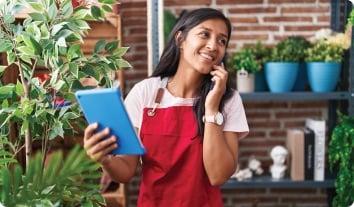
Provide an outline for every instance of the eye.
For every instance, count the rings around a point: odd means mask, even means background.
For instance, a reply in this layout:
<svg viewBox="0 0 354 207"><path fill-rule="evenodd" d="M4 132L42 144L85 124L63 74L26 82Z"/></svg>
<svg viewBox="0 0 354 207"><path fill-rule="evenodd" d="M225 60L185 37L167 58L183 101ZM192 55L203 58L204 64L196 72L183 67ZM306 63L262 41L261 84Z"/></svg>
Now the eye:
<svg viewBox="0 0 354 207"><path fill-rule="evenodd" d="M227 42L227 40L223 38L221 39L219 39L219 44L225 46Z"/></svg>
<svg viewBox="0 0 354 207"><path fill-rule="evenodd" d="M201 38L208 38L209 37L209 33L207 31L203 31L198 34Z"/></svg>

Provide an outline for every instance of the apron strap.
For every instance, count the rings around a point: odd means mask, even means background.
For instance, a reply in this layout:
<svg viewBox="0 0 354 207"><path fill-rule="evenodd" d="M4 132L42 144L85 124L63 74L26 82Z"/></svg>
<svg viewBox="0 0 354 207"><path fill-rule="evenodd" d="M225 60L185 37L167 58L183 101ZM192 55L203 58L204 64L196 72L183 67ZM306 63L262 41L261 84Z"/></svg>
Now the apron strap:
<svg viewBox="0 0 354 207"><path fill-rule="evenodd" d="M165 87L166 88L168 82L168 78L166 77L161 80L161 86L159 87L157 92L156 95L153 108L147 111L149 117L150 116L154 116L156 112L156 108L158 107L161 102L164 92Z"/></svg>

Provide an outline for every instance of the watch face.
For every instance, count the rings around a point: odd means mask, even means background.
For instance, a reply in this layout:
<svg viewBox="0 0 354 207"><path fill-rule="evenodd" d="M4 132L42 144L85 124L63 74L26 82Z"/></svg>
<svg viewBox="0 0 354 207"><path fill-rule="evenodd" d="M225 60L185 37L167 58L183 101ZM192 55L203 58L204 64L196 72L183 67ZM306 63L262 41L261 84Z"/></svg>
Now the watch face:
<svg viewBox="0 0 354 207"><path fill-rule="evenodd" d="M223 116L219 111L215 116L215 118L216 124L221 125L222 125L224 120Z"/></svg>

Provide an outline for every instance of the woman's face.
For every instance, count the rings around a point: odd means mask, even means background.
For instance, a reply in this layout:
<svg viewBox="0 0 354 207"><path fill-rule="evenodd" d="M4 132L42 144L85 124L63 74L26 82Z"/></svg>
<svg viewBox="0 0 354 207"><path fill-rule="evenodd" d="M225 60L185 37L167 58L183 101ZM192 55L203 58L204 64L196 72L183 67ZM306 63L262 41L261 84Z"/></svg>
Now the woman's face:
<svg viewBox="0 0 354 207"><path fill-rule="evenodd" d="M186 37L182 42L180 46L181 50L180 63L183 67L187 67L192 68L203 74L208 74L211 70L213 65L220 65L221 62L225 54L226 49L226 45L228 38L228 32L227 27L223 20L217 19L211 19L203 22L191 29L188 33Z"/></svg>

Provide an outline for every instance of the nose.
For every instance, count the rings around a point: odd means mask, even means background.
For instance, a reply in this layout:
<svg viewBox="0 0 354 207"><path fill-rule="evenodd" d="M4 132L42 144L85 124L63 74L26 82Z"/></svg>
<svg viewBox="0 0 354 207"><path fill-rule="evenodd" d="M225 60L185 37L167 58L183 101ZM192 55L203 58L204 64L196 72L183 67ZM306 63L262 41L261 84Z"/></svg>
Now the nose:
<svg viewBox="0 0 354 207"><path fill-rule="evenodd" d="M210 38L207 43L206 47L210 50L212 51L216 50L217 46L217 40L213 39L215 38Z"/></svg>

